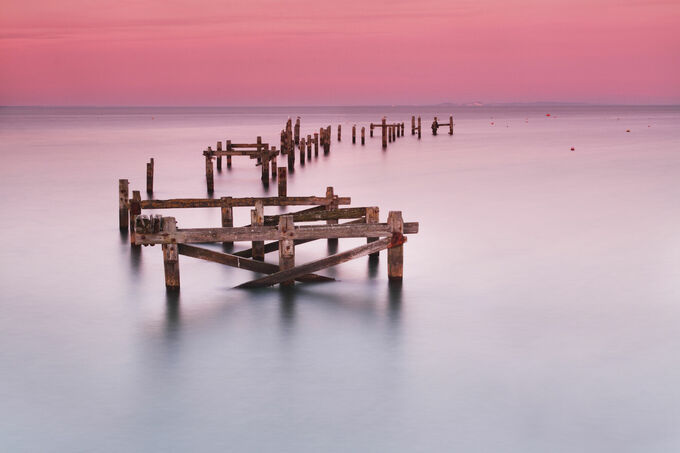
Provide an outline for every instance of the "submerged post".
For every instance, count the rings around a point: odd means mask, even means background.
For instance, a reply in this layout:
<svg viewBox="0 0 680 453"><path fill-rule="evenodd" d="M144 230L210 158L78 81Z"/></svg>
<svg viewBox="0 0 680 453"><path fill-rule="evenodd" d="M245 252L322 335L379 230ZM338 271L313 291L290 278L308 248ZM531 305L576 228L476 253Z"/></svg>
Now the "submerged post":
<svg viewBox="0 0 680 453"><path fill-rule="evenodd" d="M400 245L394 245L388 248L388 279L394 281L402 280L403 276L403 245L399 244ZM390 211L389 213L387 222L393 233L393 241L395 237L395 233L399 235L403 235L403 219L400 211Z"/></svg>
<svg viewBox="0 0 680 453"><path fill-rule="evenodd" d="M277 155L276 151L277 151L275 146L273 146L271 152L270 156L271 168L271 177L272 179L276 179L277 175Z"/></svg>
<svg viewBox="0 0 680 453"><path fill-rule="evenodd" d="M147 194L152 194L153 192L154 167L154 158L150 158L150 162L146 164L148 165L146 167L147 172L146 177L146 188Z"/></svg>
<svg viewBox="0 0 680 453"><path fill-rule="evenodd" d="M303 138L301 138L299 143L300 163L302 165L306 164L305 163L305 139Z"/></svg>
<svg viewBox="0 0 680 453"><path fill-rule="evenodd" d="M137 216L141 214L141 196L140 191L133 191L133 195L130 201L129 217L130 233L130 237L131 245L135 247L135 221Z"/></svg>
<svg viewBox="0 0 680 453"><path fill-rule="evenodd" d="M227 162L227 168L231 168L232 160L232 156L227 156L226 160ZM226 149L227 151L231 151L232 149L231 144L231 140L227 140L226 143Z"/></svg>
<svg viewBox="0 0 680 453"><path fill-rule="evenodd" d="M437 117L434 117L434 122L433 120L432 127L431 125L433 135L437 135L438 124Z"/></svg>
<svg viewBox="0 0 680 453"><path fill-rule="evenodd" d="M216 159L216 167L218 172L220 172L222 169L222 158L219 154ZM222 142L220 141L218 141L216 145L216 150L218 151L222 151Z"/></svg>
<svg viewBox="0 0 680 453"><path fill-rule="evenodd" d="M119 179L119 228L122 230L127 230L129 225L129 219L128 215L129 211L129 180L125 179Z"/></svg>
<svg viewBox="0 0 680 453"><path fill-rule="evenodd" d="M421 118L422 117L418 116L418 139L422 138L421 137Z"/></svg>
<svg viewBox="0 0 680 453"><path fill-rule="evenodd" d="M295 265L295 259L294 240L290 236L294 230L293 215L282 215L279 219L278 231L279 233L279 270L282 271L292 269ZM294 280L290 280L281 283L282 286L289 286L294 284Z"/></svg>
<svg viewBox="0 0 680 453"><path fill-rule="evenodd" d="M318 156L319 150L319 133L314 132L314 153L315 157Z"/></svg>
<svg viewBox="0 0 680 453"><path fill-rule="evenodd" d="M294 147L291 141L291 146L288 150L287 156L287 160L288 170L293 172L295 160L295 151Z"/></svg>
<svg viewBox="0 0 680 453"><path fill-rule="evenodd" d="M453 116L451 115L449 119L449 126L450 130L449 131L449 135L453 135Z"/></svg>
<svg viewBox="0 0 680 453"><path fill-rule="evenodd" d="M312 137L311 135L307 135L306 143L307 149L307 159L310 160L311 160L312 154Z"/></svg>
<svg viewBox="0 0 680 453"><path fill-rule="evenodd" d="M379 207L367 207L365 215L366 223L371 224L379 223ZM369 243L377 241L379 239L376 237L371 237L367 238L367 243ZM370 257L378 257L380 252L376 252L371 254L370 253Z"/></svg>
<svg viewBox="0 0 680 453"><path fill-rule="evenodd" d="M165 280L166 288L170 290L178 290L180 287L180 280L178 256L178 245L174 243L164 244L162 246L164 264ZM162 231L166 233L172 233L176 231L176 219L173 217L164 217L162 220Z"/></svg>
<svg viewBox="0 0 680 453"><path fill-rule="evenodd" d="M411 135L415 135L415 116L412 116L411 119Z"/></svg>
<svg viewBox="0 0 680 453"><path fill-rule="evenodd" d="M365 128L366 127L362 126L361 131L361 145L365 145Z"/></svg>
<svg viewBox="0 0 680 453"><path fill-rule="evenodd" d="M332 186L328 186L326 192L326 198L330 200L330 203L326 205L326 210L331 211L338 209L338 205L337 200L334 194L334 189ZM330 219L326 221L327 225L331 225L339 223L338 219ZM333 238L328 240L328 244L337 244L339 239Z"/></svg>
<svg viewBox="0 0 680 453"><path fill-rule="evenodd" d="M300 140L300 117L297 117L295 124L294 131L294 139L295 145L298 145Z"/></svg>
<svg viewBox="0 0 680 453"><path fill-rule="evenodd" d="M220 199L221 203L221 224L223 228L227 227L229 228L233 227L233 208L232 197L223 197ZM228 242L224 242L224 244L229 245L233 245L233 242L229 241Z"/></svg>
<svg viewBox="0 0 680 453"><path fill-rule="evenodd" d="M338 127L337 132L338 130L337 136L337 140L340 141L341 141L341 126L342 125L338 124Z"/></svg>
<svg viewBox="0 0 680 453"><path fill-rule="evenodd" d="M278 197L286 197L287 195L287 173L286 168L279 168L278 171Z"/></svg>
<svg viewBox="0 0 680 453"><path fill-rule="evenodd" d="M212 160L212 151L209 146L205 156L205 166L207 190L209 194L214 192L214 176Z"/></svg>
<svg viewBox="0 0 680 453"><path fill-rule="evenodd" d="M352 144L356 144L356 125L353 125L352 128Z"/></svg>
<svg viewBox="0 0 680 453"><path fill-rule="evenodd" d="M255 209L251 210L251 226L260 226L264 225L263 202L259 200L255 202ZM264 257L265 253L264 248L264 241L252 241L252 258L260 261L264 261Z"/></svg>
<svg viewBox="0 0 680 453"><path fill-rule="evenodd" d="M370 123L370 130L369 134L370 132L370 137L373 137L374 129L374 124L372 123Z"/></svg>
<svg viewBox="0 0 680 453"><path fill-rule="evenodd" d="M387 148L387 132L386 119L384 116L382 119L382 144L382 148Z"/></svg>

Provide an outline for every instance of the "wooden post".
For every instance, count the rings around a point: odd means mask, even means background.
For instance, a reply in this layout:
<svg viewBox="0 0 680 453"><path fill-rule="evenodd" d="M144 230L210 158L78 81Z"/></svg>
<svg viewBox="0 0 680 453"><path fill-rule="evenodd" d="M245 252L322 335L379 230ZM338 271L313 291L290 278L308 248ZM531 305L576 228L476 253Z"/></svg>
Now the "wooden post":
<svg viewBox="0 0 680 453"><path fill-rule="evenodd" d="M227 159L227 168L231 168L232 160L232 156L227 156L226 161ZM226 149L227 151L231 151L231 140L227 140L226 143Z"/></svg>
<svg viewBox="0 0 680 453"><path fill-rule="evenodd" d="M207 189L208 193L214 193L214 177L212 159L212 151L210 147L208 147L208 151L205 156L206 173L206 177Z"/></svg>
<svg viewBox="0 0 680 453"><path fill-rule="evenodd" d="M367 207L365 215L366 220L366 224L379 223L379 207ZM369 243L377 241L379 239L376 237L371 237L367 238L367 243ZM379 252L370 254L370 257L379 257Z"/></svg>
<svg viewBox="0 0 680 453"><path fill-rule="evenodd" d="M220 172L222 169L222 158L221 156L217 156L216 161L216 167L218 172ZM217 151L222 151L222 142L220 141L218 141L216 147Z"/></svg>
<svg viewBox="0 0 680 453"><path fill-rule="evenodd" d="M326 206L326 210L332 211L337 209L338 205L334 195L334 188L331 186L327 187L326 194L326 199L334 200ZM327 225L337 224L339 223L338 219L330 219L326 221ZM339 239L328 239L328 244L337 244Z"/></svg>
<svg viewBox="0 0 680 453"><path fill-rule="evenodd" d="M412 116L411 119L411 135L415 135L415 116Z"/></svg>
<svg viewBox="0 0 680 453"><path fill-rule="evenodd" d="M449 131L449 135L453 135L453 116L451 115L449 119L449 126L450 130Z"/></svg>
<svg viewBox="0 0 680 453"><path fill-rule="evenodd" d="M295 265L295 259L294 240L286 237L286 234L292 232L294 229L293 215L282 215L279 219L278 231L281 239L279 241L279 270L285 270L292 269ZM289 286L294 285L294 280L290 280L281 283L282 286Z"/></svg>
<svg viewBox="0 0 680 453"><path fill-rule="evenodd" d="M399 245L388 248L388 279L393 281L396 280L402 280L403 276L403 245ZM403 234L403 219L400 211L390 211L389 213L387 222L395 233Z"/></svg>
<svg viewBox="0 0 680 453"><path fill-rule="evenodd" d="M311 160L312 154L312 137L311 135L307 135L306 145L307 147L307 159L310 160Z"/></svg>
<svg viewBox="0 0 680 453"><path fill-rule="evenodd" d="M365 145L365 128L366 127L362 126L361 131L361 145Z"/></svg>
<svg viewBox="0 0 680 453"><path fill-rule="evenodd" d="M261 168L262 166L261 177L262 181L267 182L269 181L269 173L270 155L269 150L267 145L261 149L260 156Z"/></svg>
<svg viewBox="0 0 680 453"><path fill-rule="evenodd" d="M136 217L141 214L141 196L140 191L133 191L133 195L130 201L129 217L130 231L130 235L131 245L135 246L134 242L135 240L135 230L134 226Z"/></svg>
<svg viewBox="0 0 680 453"><path fill-rule="evenodd" d="M264 225L263 201L259 200L255 202L255 209L251 210L251 226L260 226ZM264 241L252 241L252 258L259 261L264 261Z"/></svg>
<svg viewBox="0 0 680 453"><path fill-rule="evenodd" d="M352 144L356 144L356 125L353 125L352 128Z"/></svg>
<svg viewBox="0 0 680 453"><path fill-rule="evenodd" d="M372 122L370 125L370 130L369 134L370 132L370 137L373 137L374 129L374 125Z"/></svg>
<svg viewBox="0 0 680 453"><path fill-rule="evenodd" d="M291 147L288 150L287 156L288 168L289 171L293 171L294 167L295 159L295 150L291 143L290 142Z"/></svg>
<svg viewBox="0 0 680 453"><path fill-rule="evenodd" d="M150 162L148 163L147 164L147 169L146 167L147 172L146 179L146 188L147 194L152 194L153 192L154 167L154 158L150 158Z"/></svg>
<svg viewBox="0 0 680 453"><path fill-rule="evenodd" d="M437 117L434 117L434 120L432 124L432 131L433 135L437 135L438 124Z"/></svg>
<svg viewBox="0 0 680 453"><path fill-rule="evenodd" d="M256 150L260 153L257 158L257 162L259 165L262 161L262 153L263 149L262 144L262 140L261 136L259 136L257 137L256 146Z"/></svg>
<svg viewBox="0 0 680 453"><path fill-rule="evenodd" d="M227 227L229 228L233 227L233 208L232 197L221 197L221 224L223 228ZM229 245L233 245L233 242L229 241L228 242L224 242L224 244Z"/></svg>
<svg viewBox="0 0 680 453"><path fill-rule="evenodd" d="M388 142L390 142L390 144L393 140L393 127L391 126L387 126L388 128Z"/></svg>
<svg viewBox="0 0 680 453"><path fill-rule="evenodd" d="M331 125L327 126L325 136L326 138L324 146L324 155L328 155L330 151L331 138Z"/></svg>
<svg viewBox="0 0 680 453"><path fill-rule="evenodd" d="M278 171L278 197L286 197L287 195L287 173L286 168L279 168Z"/></svg>
<svg viewBox="0 0 680 453"><path fill-rule="evenodd" d="M319 150L319 133L314 132L314 153L315 157L318 156Z"/></svg>
<svg viewBox="0 0 680 453"><path fill-rule="evenodd" d="M129 180L125 179L119 179L119 226L120 230L127 230L129 226Z"/></svg>
<svg viewBox="0 0 680 453"><path fill-rule="evenodd" d="M276 179L277 175L277 156L276 151L277 151L275 146L273 146L271 152L270 158L271 162L271 175L272 179Z"/></svg>
<svg viewBox="0 0 680 453"><path fill-rule="evenodd" d="M287 153L286 140L286 134L285 130L281 130L280 139L280 145L282 155Z"/></svg>
<svg viewBox="0 0 680 453"><path fill-rule="evenodd" d="M421 137L421 118L422 117L418 116L418 139L422 138Z"/></svg>
<svg viewBox="0 0 680 453"><path fill-rule="evenodd" d="M401 124L401 136L403 137L405 134L405 125L403 121Z"/></svg>
<svg viewBox="0 0 680 453"><path fill-rule="evenodd" d="M387 148L387 132L386 119L384 116L382 119L382 148Z"/></svg>
<svg viewBox="0 0 680 453"><path fill-rule="evenodd" d="M295 145L298 145L300 141L300 117L297 117L295 124L294 131L294 139Z"/></svg>
<svg viewBox="0 0 680 453"><path fill-rule="evenodd" d="M338 131L337 140L340 141L341 141L341 126L342 125L338 124Z"/></svg>
<svg viewBox="0 0 680 453"><path fill-rule="evenodd" d="M300 163L302 165L306 164L305 163L305 139L303 138L301 138L299 143Z"/></svg>
<svg viewBox="0 0 680 453"><path fill-rule="evenodd" d="M178 248L176 243L172 243L168 244L163 244L162 247L164 264L165 278L165 284L167 289L172 290L178 290L180 287L180 280L178 256ZM171 233L177 231L175 217L164 217L162 220L162 232Z"/></svg>

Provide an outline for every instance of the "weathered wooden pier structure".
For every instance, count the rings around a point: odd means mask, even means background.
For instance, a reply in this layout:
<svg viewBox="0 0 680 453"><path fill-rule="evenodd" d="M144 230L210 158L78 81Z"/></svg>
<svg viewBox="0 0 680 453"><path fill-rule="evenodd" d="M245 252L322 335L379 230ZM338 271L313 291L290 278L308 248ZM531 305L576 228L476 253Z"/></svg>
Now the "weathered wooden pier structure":
<svg viewBox="0 0 680 453"><path fill-rule="evenodd" d="M221 157L227 157L227 166L231 167L231 160L233 156L246 156L252 159L257 159L257 166L261 166L262 171L261 180L268 184L270 165L272 170L272 178L276 178L276 167L277 163L276 158L279 153L274 146L270 149L269 143L262 143L262 139L259 135L255 144L236 143L232 143L230 139L226 141L226 149L222 149L222 142L218 140L215 151L210 145L203 153L205 160L205 169L207 189L208 193L214 193L214 177L213 158L217 158L217 166L219 171L221 168Z"/></svg>
<svg viewBox="0 0 680 453"><path fill-rule="evenodd" d="M416 117L412 115L411 120L411 134L412 136L416 134L416 130L417 131L418 139L421 139L421 133L422 129L421 124L421 118L422 117L418 116L417 121L417 127L416 124Z"/></svg>
<svg viewBox="0 0 680 453"><path fill-rule="evenodd" d="M370 137L373 137L375 128L381 128L382 144L382 148L387 148L387 143L395 141L397 137L402 137L404 134L404 123L387 123L386 117L383 117L381 123L370 123Z"/></svg>
<svg viewBox="0 0 680 453"><path fill-rule="evenodd" d="M453 116L449 116L449 122L447 123L442 123L438 122L437 116L436 118L435 116L432 124L432 129L433 135L437 135L438 128L444 126L449 126L449 135L453 135L453 126L454 128L453 120Z"/></svg>

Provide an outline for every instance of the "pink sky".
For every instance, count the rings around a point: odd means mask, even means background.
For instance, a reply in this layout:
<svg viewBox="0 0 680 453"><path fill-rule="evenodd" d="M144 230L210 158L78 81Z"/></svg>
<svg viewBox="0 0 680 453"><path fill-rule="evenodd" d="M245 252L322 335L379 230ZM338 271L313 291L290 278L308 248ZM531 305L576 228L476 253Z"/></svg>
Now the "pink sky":
<svg viewBox="0 0 680 453"><path fill-rule="evenodd" d="M680 103L680 0L517 0L460 1L438 0L351 0L334 2L303 0L200 0L188 1L166 0L0 0L0 105L296 105L415 104L482 101L491 102L574 101L628 103Z"/></svg>

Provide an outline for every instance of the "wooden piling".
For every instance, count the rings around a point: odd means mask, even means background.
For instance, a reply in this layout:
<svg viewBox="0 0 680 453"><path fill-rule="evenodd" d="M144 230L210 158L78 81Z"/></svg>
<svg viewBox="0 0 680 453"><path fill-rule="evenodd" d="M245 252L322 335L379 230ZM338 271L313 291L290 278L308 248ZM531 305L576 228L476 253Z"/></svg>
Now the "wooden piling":
<svg viewBox="0 0 680 453"><path fill-rule="evenodd" d="M211 150L208 146L208 151L205 156L205 165L206 179L207 189L208 193L214 193L214 177Z"/></svg>
<svg viewBox="0 0 680 453"><path fill-rule="evenodd" d="M165 281L166 288L170 290L178 290L180 287L180 280L178 254L178 247L176 243L162 244L163 259L164 263ZM176 225L176 221L174 217L164 217L162 224L162 231L166 233L173 233L177 230Z"/></svg>
<svg viewBox="0 0 680 453"><path fill-rule="evenodd" d="M231 168L232 162L232 156L227 156L226 160L227 162L227 168ZM232 149L231 144L231 140L227 140L226 143L226 149L227 151L231 151Z"/></svg>
<svg viewBox="0 0 680 453"><path fill-rule="evenodd" d="M403 137L405 134L405 125L403 121L401 124L401 136Z"/></svg>
<svg viewBox="0 0 680 453"><path fill-rule="evenodd" d="M356 125L353 125L352 128L352 144L356 144Z"/></svg>
<svg viewBox="0 0 680 453"><path fill-rule="evenodd" d="M125 179L119 179L119 226L120 230L127 230L129 227L129 180Z"/></svg>
<svg viewBox="0 0 680 453"><path fill-rule="evenodd" d="M232 197L223 197L220 199L221 203L221 223L222 227L233 227L233 208ZM233 245L233 242L229 241L223 243L229 245Z"/></svg>
<svg viewBox="0 0 680 453"><path fill-rule="evenodd" d="M393 140L393 127L391 126L387 126L388 140L388 141L390 144Z"/></svg>
<svg viewBox="0 0 680 453"><path fill-rule="evenodd" d="M222 158L221 156L217 156L216 161L216 168L219 173L222 169ZM222 150L222 142L220 141L218 141L216 147L217 152Z"/></svg>
<svg viewBox="0 0 680 453"><path fill-rule="evenodd" d="M453 116L451 115L449 119L449 126L450 130L449 131L449 135L453 135Z"/></svg>
<svg viewBox="0 0 680 453"><path fill-rule="evenodd" d="M271 162L271 176L272 180L276 179L277 175L277 156L276 152L277 150L275 146L272 147Z"/></svg>
<svg viewBox="0 0 680 453"><path fill-rule="evenodd" d="M337 140L340 141L341 141L341 126L342 125L338 124L337 135Z"/></svg>
<svg viewBox="0 0 680 453"><path fill-rule="evenodd" d="M255 209L251 210L251 226L260 226L264 225L264 220L263 205L262 201L257 201L255 204ZM264 261L264 257L265 253L264 248L264 241L252 241L252 258L259 261Z"/></svg>
<svg viewBox="0 0 680 453"><path fill-rule="evenodd" d="M382 134L382 148L387 148L387 132L386 119L384 116L382 119L382 128L381 126Z"/></svg>
<svg viewBox="0 0 680 453"><path fill-rule="evenodd" d="M334 195L334 188L331 186L326 188L326 198L334 201L325 206L327 211L338 210L338 204L337 200ZM330 219L326 221L327 225L337 224L339 223L338 219ZM328 239L328 244L338 244L338 239Z"/></svg>
<svg viewBox="0 0 680 453"><path fill-rule="evenodd" d="M295 160L295 151L293 146L292 148L292 141L288 150L287 156L287 160L288 170L292 172L294 168Z"/></svg>
<svg viewBox="0 0 680 453"><path fill-rule="evenodd" d="M282 271L291 269L295 267L295 248L293 239L281 239L279 242L279 269ZM285 238L287 233L292 232L294 229L293 215L282 215L279 219L278 231L280 236ZM294 280L289 280L281 283L282 286L289 286L294 284Z"/></svg>
<svg viewBox="0 0 680 453"><path fill-rule="evenodd" d="M434 120L431 127L432 128L432 132L435 137L437 135L438 123L437 117L434 117Z"/></svg>
<svg viewBox="0 0 680 453"><path fill-rule="evenodd" d="M130 203L129 212L130 237L131 245L135 245L135 230L134 226L136 217L141 214L141 196L140 191L133 191L132 199L128 202Z"/></svg>
<svg viewBox="0 0 680 453"><path fill-rule="evenodd" d="M415 135L415 116L412 116L411 119L411 134L412 136Z"/></svg>
<svg viewBox="0 0 680 453"><path fill-rule="evenodd" d="M379 223L379 207L367 207L365 215L367 225L368 224L375 223ZM367 243L369 243L377 241L380 238L374 237L367 238ZM374 253L370 254L371 257L375 257L379 256L379 251Z"/></svg>
<svg viewBox="0 0 680 453"><path fill-rule="evenodd" d="M279 168L278 171L278 196L281 197L287 197L287 173L286 168Z"/></svg>
<svg viewBox="0 0 680 453"><path fill-rule="evenodd" d="M374 130L374 126L372 122L370 125L370 137L373 137Z"/></svg>
<svg viewBox="0 0 680 453"><path fill-rule="evenodd" d="M319 152L319 133L314 132L314 153L315 157L318 156Z"/></svg>
<svg viewBox="0 0 680 453"><path fill-rule="evenodd" d="M300 117L297 117L295 124L294 131L294 141L295 145L298 145L300 141Z"/></svg>
<svg viewBox="0 0 680 453"><path fill-rule="evenodd" d="M421 118L422 117L418 116L418 122L417 120L418 126L418 139L421 139Z"/></svg>
<svg viewBox="0 0 680 453"><path fill-rule="evenodd" d="M310 160L312 156L312 137L311 135L307 135L306 145L307 147L307 159Z"/></svg>
<svg viewBox="0 0 680 453"><path fill-rule="evenodd" d="M302 165L306 164L305 163L305 139L303 138L301 138L299 143L300 163Z"/></svg>
<svg viewBox="0 0 680 453"><path fill-rule="evenodd" d="M365 145L365 128L366 127L362 126L361 131L361 145Z"/></svg>
<svg viewBox="0 0 680 453"><path fill-rule="evenodd" d="M398 281L403 279L403 245L397 245L388 248L388 279L392 281ZM390 226L393 232L402 235L404 230L404 227L402 215L400 211L390 211L389 213L387 222Z"/></svg>
<svg viewBox="0 0 680 453"><path fill-rule="evenodd" d="M146 188L147 194L152 194L153 192L154 167L154 158L150 158L150 162L146 165L147 174L146 172Z"/></svg>

